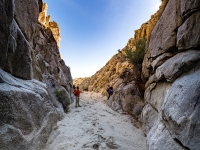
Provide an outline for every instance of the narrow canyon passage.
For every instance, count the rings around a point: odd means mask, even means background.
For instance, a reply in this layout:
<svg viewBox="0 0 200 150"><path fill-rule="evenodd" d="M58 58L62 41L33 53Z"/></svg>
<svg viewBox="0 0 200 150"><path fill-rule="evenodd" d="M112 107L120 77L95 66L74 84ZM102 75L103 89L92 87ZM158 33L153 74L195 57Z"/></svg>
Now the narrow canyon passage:
<svg viewBox="0 0 200 150"><path fill-rule="evenodd" d="M45 150L109 150L113 149L124 150L147 150L146 139L143 134L141 130L133 126L131 119L133 122L133 118L128 115L118 113L114 111L105 104L106 98L94 93L85 92L81 93L81 97L80 104L82 107L75 108L75 104L73 102L70 106L70 112L66 114L64 118L59 122L58 122L47 143Z"/></svg>

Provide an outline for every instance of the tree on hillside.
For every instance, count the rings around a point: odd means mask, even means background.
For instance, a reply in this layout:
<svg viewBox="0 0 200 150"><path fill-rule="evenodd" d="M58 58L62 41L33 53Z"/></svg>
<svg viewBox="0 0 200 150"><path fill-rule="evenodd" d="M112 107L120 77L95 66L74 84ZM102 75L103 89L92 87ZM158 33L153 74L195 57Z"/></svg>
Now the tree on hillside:
<svg viewBox="0 0 200 150"><path fill-rule="evenodd" d="M142 64L143 58L144 58L145 50L146 43L146 39L139 39L134 42L135 50L129 49L126 50L124 56L126 58L134 65L137 65Z"/></svg>

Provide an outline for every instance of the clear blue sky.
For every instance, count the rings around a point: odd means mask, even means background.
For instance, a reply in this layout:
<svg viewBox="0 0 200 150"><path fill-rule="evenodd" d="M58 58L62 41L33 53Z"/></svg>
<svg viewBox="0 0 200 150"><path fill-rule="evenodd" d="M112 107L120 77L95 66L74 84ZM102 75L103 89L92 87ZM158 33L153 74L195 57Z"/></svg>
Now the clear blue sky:
<svg viewBox="0 0 200 150"><path fill-rule="evenodd" d="M134 30L139 29L142 24L150 19L150 16L156 12L162 0L43 0L43 2L47 3L48 7L47 13L51 16L51 21L56 21L60 27L61 33L60 52L66 64L66 65L70 67L73 78L84 77L88 77L93 75L107 63L112 56L116 54L118 49L125 47L129 39L134 36Z"/></svg>

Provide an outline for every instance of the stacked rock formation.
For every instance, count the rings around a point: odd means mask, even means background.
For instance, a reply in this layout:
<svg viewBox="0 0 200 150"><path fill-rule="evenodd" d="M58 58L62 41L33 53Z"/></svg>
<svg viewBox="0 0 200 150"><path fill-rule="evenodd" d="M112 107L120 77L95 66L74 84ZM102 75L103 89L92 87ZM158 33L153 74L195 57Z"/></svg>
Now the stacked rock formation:
<svg viewBox="0 0 200 150"><path fill-rule="evenodd" d="M57 43L50 29L43 26L38 22L38 18L39 14L42 10L42 0L28 0L24 1L18 0L7 0L0 3L0 53L1 51L0 60L0 142L0 149L12 150L15 149L43 149L44 146L54 126L61 117L68 102L59 102L56 98L54 92L57 90L64 90L67 94L68 99L70 100L72 96L72 79L70 71L61 58L57 47Z"/></svg>
<svg viewBox="0 0 200 150"><path fill-rule="evenodd" d="M194 150L198 150L200 146L200 127L200 119L199 115L200 111L200 39L200 0L194 0L190 1L184 0L169 0L159 20L151 33L146 55L143 62L143 76L146 81L145 100L147 103L142 112L141 118L143 123L143 129L147 136L147 139L150 149L163 150L183 150L187 149Z"/></svg>
<svg viewBox="0 0 200 150"><path fill-rule="evenodd" d="M60 29L58 25L55 21L51 22L50 19L50 15L47 14L48 6L46 3L43 3L42 8L42 10L39 14L38 20L45 28L49 28L52 32L55 39L57 43L57 47L59 48L60 46L60 42L61 38L60 33Z"/></svg>

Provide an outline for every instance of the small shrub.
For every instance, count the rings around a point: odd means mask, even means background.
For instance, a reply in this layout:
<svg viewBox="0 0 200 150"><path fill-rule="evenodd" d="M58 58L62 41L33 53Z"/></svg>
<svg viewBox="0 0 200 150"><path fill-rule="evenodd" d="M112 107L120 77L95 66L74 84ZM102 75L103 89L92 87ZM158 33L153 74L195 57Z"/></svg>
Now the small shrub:
<svg viewBox="0 0 200 150"><path fill-rule="evenodd" d="M68 112L69 108L68 110L68 106L70 103L70 99L69 99L65 90L57 90L56 89L55 94L58 99L58 102L59 100L62 104L65 111L66 112Z"/></svg>
<svg viewBox="0 0 200 150"><path fill-rule="evenodd" d="M134 44L136 49L135 50L134 52L132 49L127 49L125 52L124 57L128 59L131 63L135 65L140 64L142 63L144 56L145 53L146 39L138 39Z"/></svg>

